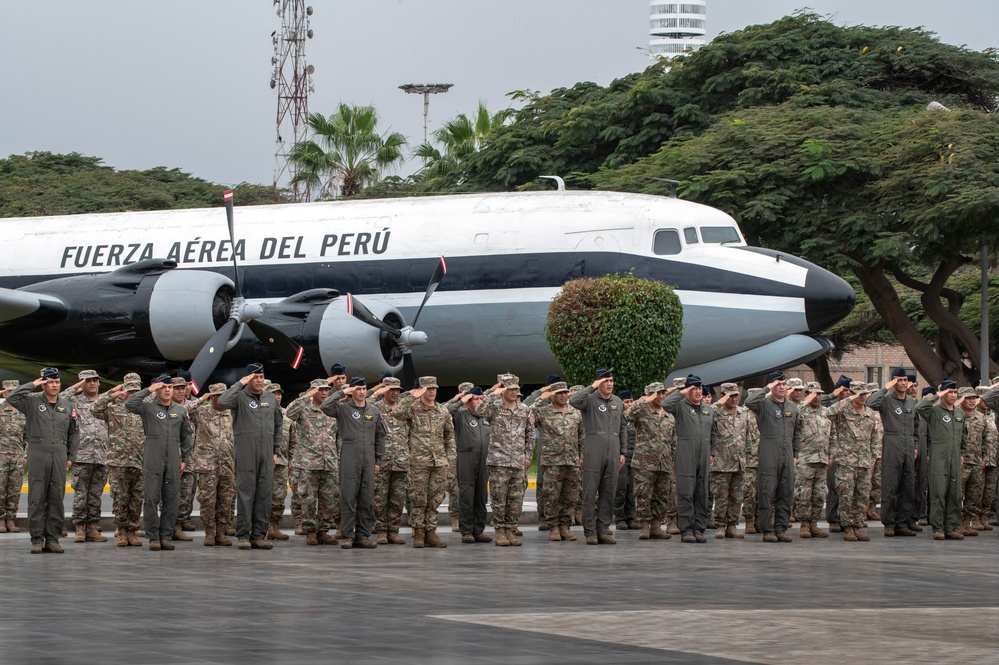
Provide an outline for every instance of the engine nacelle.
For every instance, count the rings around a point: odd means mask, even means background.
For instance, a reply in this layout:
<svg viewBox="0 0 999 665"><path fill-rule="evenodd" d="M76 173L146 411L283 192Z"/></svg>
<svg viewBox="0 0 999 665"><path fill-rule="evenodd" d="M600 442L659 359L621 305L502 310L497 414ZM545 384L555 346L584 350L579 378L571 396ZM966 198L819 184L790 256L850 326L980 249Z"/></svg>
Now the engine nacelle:
<svg viewBox="0 0 999 665"><path fill-rule="evenodd" d="M346 365L351 374L357 373L366 376L370 383L374 383L381 372L389 371L396 375L402 368L403 355L391 334L370 326L348 314L342 303L338 306L329 306L323 314L318 335L318 346L323 365L327 370L335 361ZM405 325L403 317L397 309L381 301L365 299L364 303L373 314L390 325L401 328Z"/></svg>
<svg viewBox="0 0 999 665"><path fill-rule="evenodd" d="M170 271L159 276L144 278L137 291L134 309L137 323L141 320L145 323L160 355L169 360L179 361L193 359L204 344L227 320L234 290L232 281L216 273L195 270Z"/></svg>

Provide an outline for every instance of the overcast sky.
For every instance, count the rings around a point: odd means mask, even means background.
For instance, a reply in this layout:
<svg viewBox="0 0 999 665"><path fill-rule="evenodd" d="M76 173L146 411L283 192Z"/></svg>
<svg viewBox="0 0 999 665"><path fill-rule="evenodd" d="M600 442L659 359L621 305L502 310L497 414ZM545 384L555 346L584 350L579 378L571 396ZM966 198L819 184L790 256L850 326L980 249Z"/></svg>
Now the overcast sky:
<svg viewBox="0 0 999 665"><path fill-rule="evenodd" d="M271 0L91 0L1 0L0 15L0 157L30 151L77 152L98 156L118 169L177 168L216 183L272 183L274 170L276 94L269 86L272 52L271 33L281 27ZM316 67L309 111L330 114L339 101L377 106L383 130L401 131L415 147L423 138L422 96L404 94L397 86L407 83L453 83L451 91L430 99L430 130L460 112L470 113L481 98L493 111L510 104L505 94L516 89L549 90L589 80L603 85L648 65L648 0L310 0L314 6L306 59ZM708 37L776 19L805 6L842 24L922 26L938 34L943 41L981 50L998 45L999 1L967 0L948 4L935 0L707 0ZM399 174L411 173L419 165L412 161Z"/></svg>

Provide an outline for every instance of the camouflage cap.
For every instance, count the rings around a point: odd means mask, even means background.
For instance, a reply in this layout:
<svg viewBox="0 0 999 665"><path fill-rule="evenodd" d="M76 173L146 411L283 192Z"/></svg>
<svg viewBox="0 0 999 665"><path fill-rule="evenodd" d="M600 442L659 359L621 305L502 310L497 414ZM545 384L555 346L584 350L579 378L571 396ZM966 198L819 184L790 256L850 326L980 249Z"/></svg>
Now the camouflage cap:
<svg viewBox="0 0 999 665"><path fill-rule="evenodd" d="M737 384L731 382L721 383L720 390L722 395L727 395L741 394L741 390L739 388Z"/></svg>
<svg viewBox="0 0 999 665"><path fill-rule="evenodd" d="M875 382L874 382L866 384L871 392L879 391L880 387L879 383Z"/></svg>
<svg viewBox="0 0 999 665"><path fill-rule="evenodd" d="M571 392L566 382L554 382L556 383L550 384L549 388L552 393L556 393Z"/></svg>
<svg viewBox="0 0 999 665"><path fill-rule="evenodd" d="M507 373L498 375L498 383L508 387L508 384L518 384L519 386L520 381L519 377L513 374Z"/></svg>
<svg viewBox="0 0 999 665"><path fill-rule="evenodd" d="M876 384L865 383L859 382L853 382L851 388L853 395L856 396L873 393L874 391L871 386Z"/></svg>
<svg viewBox="0 0 999 665"><path fill-rule="evenodd" d="M401 390L401 382L399 378L393 377L387 377L382 380L383 386L387 386L391 389Z"/></svg>
<svg viewBox="0 0 999 665"><path fill-rule="evenodd" d="M284 392L280 384L275 382L271 382L264 386L264 391L274 393L280 392L282 393Z"/></svg>
<svg viewBox="0 0 999 665"><path fill-rule="evenodd" d="M2 383L2 389L6 391L13 390L19 386L19 382L16 380L4 380Z"/></svg>
<svg viewBox="0 0 999 665"><path fill-rule="evenodd" d="M674 378L672 383L673 387L681 389L685 387L686 383L686 377L681 377L679 378Z"/></svg>
<svg viewBox="0 0 999 665"><path fill-rule="evenodd" d="M209 386L209 395L220 395L227 390L227 385L224 383L214 383Z"/></svg>
<svg viewBox="0 0 999 665"><path fill-rule="evenodd" d="M647 395L665 391L665 385L661 382L654 382L644 387L644 394Z"/></svg>
<svg viewBox="0 0 999 665"><path fill-rule="evenodd" d="M463 393L467 393L467 391L474 387L474 383L470 382L461 382L458 387L458 392Z"/></svg>
<svg viewBox="0 0 999 665"><path fill-rule="evenodd" d="M806 392L811 393L817 393L824 394L820 383L816 382L809 382L805 384L805 388Z"/></svg>
<svg viewBox="0 0 999 665"><path fill-rule="evenodd" d="M310 382L310 389L331 389L327 379L315 379Z"/></svg>
<svg viewBox="0 0 999 665"><path fill-rule="evenodd" d="M965 398L977 398L978 394L974 388L970 387L962 387L958 389L958 397Z"/></svg>
<svg viewBox="0 0 999 665"><path fill-rule="evenodd" d="M91 369L81 371L78 375L79 380L95 379L100 379L99 375L96 371Z"/></svg>
<svg viewBox="0 0 999 665"><path fill-rule="evenodd" d="M993 386L999 385L999 376L998 376L991 378L990 385Z"/></svg>
<svg viewBox="0 0 999 665"><path fill-rule="evenodd" d="M983 397L991 389L989 386L979 385L975 389L979 397Z"/></svg>
<svg viewBox="0 0 999 665"><path fill-rule="evenodd" d="M170 380L170 384L174 386L186 386L188 382L182 377L174 377Z"/></svg>
<svg viewBox="0 0 999 665"><path fill-rule="evenodd" d="M123 378L123 382L141 382L141 378L139 374L134 372L131 372L126 374Z"/></svg>
<svg viewBox="0 0 999 665"><path fill-rule="evenodd" d="M579 392L585 388L586 387L580 384L576 384L576 385L571 386L569 390L570 394L574 394Z"/></svg>
<svg viewBox="0 0 999 665"><path fill-rule="evenodd" d="M137 391L141 390L141 378L139 374L133 372L125 375L123 379L123 389L126 391Z"/></svg>
<svg viewBox="0 0 999 665"><path fill-rule="evenodd" d="M786 383L788 391L799 390L804 390L805 386L803 381L799 378L789 378Z"/></svg>
<svg viewBox="0 0 999 665"><path fill-rule="evenodd" d="M504 382L504 387L509 391L520 392L520 387L518 383L510 381L511 382Z"/></svg>
<svg viewBox="0 0 999 665"><path fill-rule="evenodd" d="M419 384L421 388L438 388L437 378L434 376L425 376L419 378Z"/></svg>

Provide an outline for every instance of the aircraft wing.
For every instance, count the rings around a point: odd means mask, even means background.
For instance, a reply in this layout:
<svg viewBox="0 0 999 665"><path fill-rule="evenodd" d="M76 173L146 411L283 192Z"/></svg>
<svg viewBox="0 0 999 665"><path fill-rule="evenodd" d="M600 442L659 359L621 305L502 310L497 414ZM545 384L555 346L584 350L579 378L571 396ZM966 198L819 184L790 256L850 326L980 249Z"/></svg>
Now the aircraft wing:
<svg viewBox="0 0 999 665"><path fill-rule="evenodd" d="M66 308L63 302L54 296L4 288L0 288L0 324L8 323L38 314L58 315L60 317L66 313Z"/></svg>

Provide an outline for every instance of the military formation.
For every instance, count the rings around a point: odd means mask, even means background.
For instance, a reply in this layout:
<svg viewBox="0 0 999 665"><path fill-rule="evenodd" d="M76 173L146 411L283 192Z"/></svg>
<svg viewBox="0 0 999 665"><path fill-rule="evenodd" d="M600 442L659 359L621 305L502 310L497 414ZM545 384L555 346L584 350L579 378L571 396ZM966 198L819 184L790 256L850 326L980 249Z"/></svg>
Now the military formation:
<svg viewBox="0 0 999 665"><path fill-rule="evenodd" d="M761 533L763 542L792 543L791 523L799 522L799 538L829 538L831 530L847 542L869 542L868 521L881 520L885 537L916 537L927 525L934 540L961 540L993 529L999 476L999 377L988 386L958 388L951 378L920 391L914 376L896 369L885 387L841 377L832 393L774 371L764 387L745 391L733 382L718 385L718 396L696 376L649 384L637 399L627 390L615 394L613 372L597 368L591 386L571 386L551 374L543 387L524 397L517 375L501 374L489 389L463 383L449 402L437 402L437 378L425 375L406 393L399 380L385 373L373 386L338 363L283 409L283 388L265 378L262 363L252 363L235 385L213 384L198 399L191 396L190 374L159 375L144 389L137 373L102 394L98 373L85 369L65 391L59 369L48 367L32 383L3 382L0 418L0 533L20 531L15 521L24 471L28 477L28 522L32 553L62 553L66 473L72 472L74 543L107 542L99 527L104 483L110 484L116 547L141 547L145 536L150 551L173 551L176 541L191 541L193 500L199 503L205 546L231 546L235 534L238 548L266 550L291 536L280 531L289 486L295 531L310 546L332 545L347 549L408 544L400 531L406 511L414 548L446 548L447 540L438 535L438 512L447 494L453 525L463 544L492 543L500 547L520 547L520 522L532 459L537 461L539 527L551 542L575 541L579 532L587 545L616 544L613 530L639 530L638 539L706 543L708 528L722 541ZM486 533L487 504L492 508L492 535Z"/></svg>

